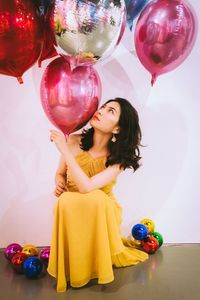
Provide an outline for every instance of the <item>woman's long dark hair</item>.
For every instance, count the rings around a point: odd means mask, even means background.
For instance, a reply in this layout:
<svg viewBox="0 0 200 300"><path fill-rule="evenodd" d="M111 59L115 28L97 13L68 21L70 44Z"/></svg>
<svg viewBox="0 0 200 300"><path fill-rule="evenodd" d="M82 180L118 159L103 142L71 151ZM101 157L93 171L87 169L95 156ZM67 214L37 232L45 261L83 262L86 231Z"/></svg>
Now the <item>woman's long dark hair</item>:
<svg viewBox="0 0 200 300"><path fill-rule="evenodd" d="M120 132L117 134L115 134L116 138L116 142L109 141L108 145L108 149L110 154L107 158L106 167L113 164L120 163L120 168L126 169L127 168L133 168L134 171L140 167L139 160L141 159L140 154L139 146L143 146L140 144L142 136L141 131L139 124L139 119L138 114L136 110L129 101L123 98L116 98L107 101L106 103L113 101L118 102L121 108L121 112L118 124L120 128ZM93 145L93 138L94 128L92 127L88 129L83 129L81 135L80 148L86 151L90 149Z"/></svg>

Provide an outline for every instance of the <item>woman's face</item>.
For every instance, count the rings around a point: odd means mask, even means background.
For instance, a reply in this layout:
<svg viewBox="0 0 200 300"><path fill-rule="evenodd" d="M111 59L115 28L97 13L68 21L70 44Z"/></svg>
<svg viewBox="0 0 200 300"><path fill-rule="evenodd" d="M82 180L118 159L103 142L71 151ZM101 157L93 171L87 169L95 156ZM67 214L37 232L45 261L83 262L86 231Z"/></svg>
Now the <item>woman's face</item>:
<svg viewBox="0 0 200 300"><path fill-rule="evenodd" d="M111 101L111 102L103 104L95 113L89 122L91 126L95 129L98 129L106 133L118 133L119 131L119 129L118 124L121 112L120 104L119 103L115 101Z"/></svg>

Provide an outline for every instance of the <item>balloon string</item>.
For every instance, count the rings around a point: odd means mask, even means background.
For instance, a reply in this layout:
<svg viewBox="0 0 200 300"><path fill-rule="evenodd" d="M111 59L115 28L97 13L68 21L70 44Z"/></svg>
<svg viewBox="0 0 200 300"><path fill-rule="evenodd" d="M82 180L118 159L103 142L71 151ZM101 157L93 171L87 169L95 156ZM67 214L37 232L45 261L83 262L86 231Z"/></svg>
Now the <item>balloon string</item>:
<svg viewBox="0 0 200 300"><path fill-rule="evenodd" d="M22 77L17 77L18 82L21 84L23 84L23 80Z"/></svg>

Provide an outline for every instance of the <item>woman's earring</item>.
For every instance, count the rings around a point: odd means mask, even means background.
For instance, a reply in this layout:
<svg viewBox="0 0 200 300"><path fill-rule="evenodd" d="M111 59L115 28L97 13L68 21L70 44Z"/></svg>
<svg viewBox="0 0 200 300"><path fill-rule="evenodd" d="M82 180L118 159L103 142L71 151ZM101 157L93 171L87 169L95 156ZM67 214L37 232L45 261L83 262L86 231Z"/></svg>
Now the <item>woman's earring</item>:
<svg viewBox="0 0 200 300"><path fill-rule="evenodd" d="M113 135L111 141L113 142L117 142L115 141L117 140L114 134Z"/></svg>

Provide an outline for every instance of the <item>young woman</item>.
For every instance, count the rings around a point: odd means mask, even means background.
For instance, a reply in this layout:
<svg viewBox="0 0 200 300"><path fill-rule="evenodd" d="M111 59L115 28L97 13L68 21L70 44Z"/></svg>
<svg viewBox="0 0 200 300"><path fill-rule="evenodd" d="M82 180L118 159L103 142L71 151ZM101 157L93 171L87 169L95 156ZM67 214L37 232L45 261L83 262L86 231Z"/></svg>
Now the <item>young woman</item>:
<svg viewBox="0 0 200 300"><path fill-rule="evenodd" d="M122 208L116 200L112 192L112 187L116 182L117 176L127 168L131 168L135 171L139 166L140 154L139 147L141 139L141 133L137 111L126 99L116 98L108 101L97 110L89 122L91 126L88 130L83 129L82 134L71 134L67 140L62 133L51 129L50 138L55 144L61 154L61 157L55 179L56 184L55 195L59 198L54 209L54 220L49 263L47 270L49 274L57 279L57 292L66 292L68 280L72 287L81 287L94 278L98 278L98 284L110 283L114 280L113 270L112 266L119 267L134 265L147 259L148 255L144 252L137 249L127 238L121 237L120 226L122 219Z"/></svg>

